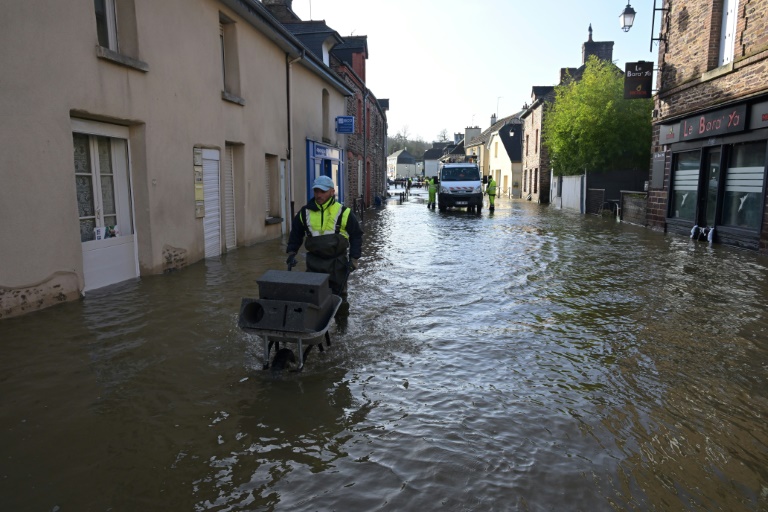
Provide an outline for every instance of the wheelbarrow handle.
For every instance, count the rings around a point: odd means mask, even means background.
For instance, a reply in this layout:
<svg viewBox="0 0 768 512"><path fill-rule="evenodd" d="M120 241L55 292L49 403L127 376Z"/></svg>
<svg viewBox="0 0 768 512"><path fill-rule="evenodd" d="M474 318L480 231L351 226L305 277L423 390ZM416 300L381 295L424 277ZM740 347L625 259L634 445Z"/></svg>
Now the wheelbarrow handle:
<svg viewBox="0 0 768 512"><path fill-rule="evenodd" d="M295 257L295 253L291 253L287 259L286 262L288 271L291 271L293 267L297 265L297 261Z"/></svg>

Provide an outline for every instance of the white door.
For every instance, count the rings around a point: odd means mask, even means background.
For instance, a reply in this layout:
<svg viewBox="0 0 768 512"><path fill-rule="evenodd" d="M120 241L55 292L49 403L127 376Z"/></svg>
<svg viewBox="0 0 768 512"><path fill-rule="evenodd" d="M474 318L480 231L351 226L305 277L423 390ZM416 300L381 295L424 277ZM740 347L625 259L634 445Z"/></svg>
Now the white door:
<svg viewBox="0 0 768 512"><path fill-rule="evenodd" d="M74 165L80 234L83 256L84 292L138 277L139 271L134 222L129 163L128 131L125 127L72 119L74 157Z"/></svg>
<svg viewBox="0 0 768 512"><path fill-rule="evenodd" d="M233 146L226 146L223 165L225 206L224 210L226 248L228 252L235 249L237 245L236 240L236 235L235 212L233 162Z"/></svg>
<svg viewBox="0 0 768 512"><path fill-rule="evenodd" d="M204 199L205 215L203 220L205 247L205 258L218 257L221 253L221 234L220 177L220 159L219 150L203 149L203 177Z"/></svg>

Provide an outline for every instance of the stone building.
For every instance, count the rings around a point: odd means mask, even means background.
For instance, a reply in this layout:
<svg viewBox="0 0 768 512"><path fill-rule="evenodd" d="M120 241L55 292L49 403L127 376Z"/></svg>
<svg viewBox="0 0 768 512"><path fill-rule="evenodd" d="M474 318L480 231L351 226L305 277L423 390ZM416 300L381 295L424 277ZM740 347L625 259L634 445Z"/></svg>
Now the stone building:
<svg viewBox="0 0 768 512"><path fill-rule="evenodd" d="M730 245L768 252L768 211L766 203L766 167L768 157L768 0L666 0L660 10L659 57L653 128L653 158L651 166L646 220L649 228L691 236L695 236Z"/></svg>
<svg viewBox="0 0 768 512"><path fill-rule="evenodd" d="M554 100L554 86L534 86L532 89L531 102L530 106L526 106L520 118L523 122L523 154L521 194L522 198L539 203L549 203L550 172L549 157L547 149L541 145L541 136L543 120L548 107Z"/></svg>
<svg viewBox="0 0 768 512"><path fill-rule="evenodd" d="M521 197L519 185L521 181L522 171L522 147L523 125L520 118L523 111L498 119L494 113L491 117L490 126L478 135L473 137L465 146L465 153L478 156L476 160L484 177L492 175L498 184L498 196Z"/></svg>
<svg viewBox="0 0 768 512"><path fill-rule="evenodd" d="M520 117L523 121L523 127L524 137L523 142L522 197L529 200L540 203L550 203L551 173L550 161L547 148L541 144L542 138L543 121L549 106L555 99L554 86L534 86L532 89L531 104L525 108ZM614 43L610 41L604 42L593 41L592 36L593 32L590 24L588 40L582 44L582 66L577 68L561 68L559 84L563 84L568 80L578 80L585 70L587 60L592 56L612 63L613 47Z"/></svg>
<svg viewBox="0 0 768 512"><path fill-rule="evenodd" d="M389 105L388 100L378 100L366 84L366 61L368 57L367 36L342 37L323 21L301 20L292 10L292 0L263 0L265 7L295 36L320 58L324 59L354 93L347 98L346 115L354 118L354 131L345 135L344 146L345 154L344 164L346 168L345 180L341 187L344 193L342 198L351 206L362 200L365 206L372 206L377 199L386 198L387 180L386 160L387 146L387 134L386 111Z"/></svg>

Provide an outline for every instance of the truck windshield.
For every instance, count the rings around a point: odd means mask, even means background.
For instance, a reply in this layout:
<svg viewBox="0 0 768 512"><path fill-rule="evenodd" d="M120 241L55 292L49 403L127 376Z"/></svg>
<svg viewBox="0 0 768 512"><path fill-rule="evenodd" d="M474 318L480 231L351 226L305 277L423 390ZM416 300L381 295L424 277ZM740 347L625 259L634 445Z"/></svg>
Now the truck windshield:
<svg viewBox="0 0 768 512"><path fill-rule="evenodd" d="M441 181L476 181L480 180L479 172L477 168L473 167L462 167L458 168L446 168L442 170Z"/></svg>

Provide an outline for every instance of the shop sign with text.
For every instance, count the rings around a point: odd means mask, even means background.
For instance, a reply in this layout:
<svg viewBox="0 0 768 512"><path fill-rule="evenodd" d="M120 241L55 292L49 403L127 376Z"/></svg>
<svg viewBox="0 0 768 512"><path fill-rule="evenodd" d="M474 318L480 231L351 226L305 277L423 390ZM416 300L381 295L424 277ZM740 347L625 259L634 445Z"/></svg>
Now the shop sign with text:
<svg viewBox="0 0 768 512"><path fill-rule="evenodd" d="M746 104L690 117L681 121L680 126L680 137L683 141L696 139L737 132L745 130L747 122L746 113Z"/></svg>
<svg viewBox="0 0 768 512"><path fill-rule="evenodd" d="M650 98L652 94L653 70L653 62L640 61L638 62L628 62L625 67L624 84L624 99L631 99Z"/></svg>

